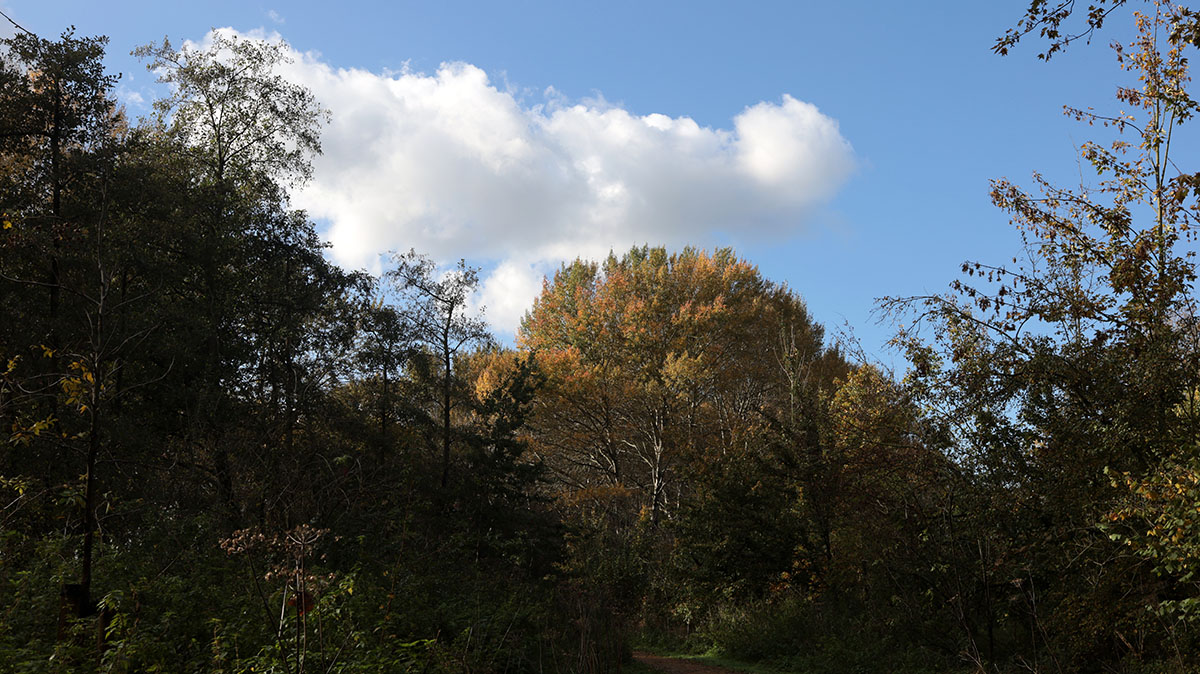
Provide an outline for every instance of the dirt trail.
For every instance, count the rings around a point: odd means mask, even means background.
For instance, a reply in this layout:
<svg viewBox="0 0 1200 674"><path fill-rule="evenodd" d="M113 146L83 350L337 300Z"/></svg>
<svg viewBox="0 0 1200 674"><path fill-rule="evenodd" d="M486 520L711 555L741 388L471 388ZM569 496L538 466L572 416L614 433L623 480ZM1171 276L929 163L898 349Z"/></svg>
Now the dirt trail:
<svg viewBox="0 0 1200 674"><path fill-rule="evenodd" d="M700 663L684 659L678 659L652 655L647 653L635 652L632 657L639 662L665 674L736 674L733 670Z"/></svg>

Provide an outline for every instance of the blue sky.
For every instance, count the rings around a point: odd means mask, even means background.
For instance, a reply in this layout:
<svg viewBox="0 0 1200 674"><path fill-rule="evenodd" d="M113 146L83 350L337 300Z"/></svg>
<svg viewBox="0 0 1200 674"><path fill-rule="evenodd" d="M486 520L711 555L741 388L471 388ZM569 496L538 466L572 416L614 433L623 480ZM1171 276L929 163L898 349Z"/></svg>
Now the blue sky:
<svg viewBox="0 0 1200 674"><path fill-rule="evenodd" d="M295 200L313 213L335 242L334 258L350 266L371 266L369 259L388 248L418 247L448 262L461 257L485 267L485 301L498 332L506 339L540 276L567 257L637 244L731 245L772 279L790 284L831 331L848 322L868 352L888 363L895 359L883 347L893 328L872 321L875 297L943 292L965 259L1002 263L1019 252L1019 236L988 200L988 179L1006 177L1027 185L1032 171L1079 184L1075 147L1091 137L1089 129L1062 117L1063 104L1115 110L1112 94L1121 77L1107 43L1128 29L1117 22L1091 45L1070 50L1047 64L1037 60L1034 42L1000 58L989 51L994 39L1018 18L1026 2L650 2L229 2L97 2L0 0L5 12L31 31L52 37L72 23L82 35L109 35L109 68L122 72L121 91L131 112L154 95L153 77L126 54L139 44L163 38L202 41L212 27L285 38L298 53L297 76L326 99L335 116L313 186ZM346 191L364 183L372 194Z"/></svg>

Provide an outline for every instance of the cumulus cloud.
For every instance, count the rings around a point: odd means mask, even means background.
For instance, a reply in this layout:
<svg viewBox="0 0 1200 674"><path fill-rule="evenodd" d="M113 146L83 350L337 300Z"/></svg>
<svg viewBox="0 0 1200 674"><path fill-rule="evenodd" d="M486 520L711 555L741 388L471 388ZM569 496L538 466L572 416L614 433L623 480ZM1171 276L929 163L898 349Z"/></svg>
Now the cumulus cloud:
<svg viewBox="0 0 1200 674"><path fill-rule="evenodd" d="M486 309L486 316L494 327L507 333L515 332L522 318L531 305L534 298L541 292L543 278L553 275L554 267L559 263L546 260L530 262L513 259L509 259L499 264L482 282L477 303Z"/></svg>
<svg viewBox="0 0 1200 674"><path fill-rule="evenodd" d="M126 86L121 85L116 88L115 94L118 100L131 110L135 112L145 112L149 111L151 107L142 93Z"/></svg>
<svg viewBox="0 0 1200 674"><path fill-rule="evenodd" d="M638 244L707 245L721 232L766 236L794 231L839 189L856 165L852 149L833 120L812 105L785 94L778 100L751 104L734 117L730 129L703 127L690 118L632 112L601 100L569 102L550 88L532 104L508 88L496 85L480 67L466 63L445 63L434 73L334 68L312 54L295 54L287 75L312 90L333 113L322 139L324 154L315 161L315 179L293 195L294 204L328 223L333 258L345 267L378 269L381 252L414 248L447 263L463 257L491 268L481 288L489 319L498 330L512 331L540 288L542 275L574 257L597 257Z"/></svg>

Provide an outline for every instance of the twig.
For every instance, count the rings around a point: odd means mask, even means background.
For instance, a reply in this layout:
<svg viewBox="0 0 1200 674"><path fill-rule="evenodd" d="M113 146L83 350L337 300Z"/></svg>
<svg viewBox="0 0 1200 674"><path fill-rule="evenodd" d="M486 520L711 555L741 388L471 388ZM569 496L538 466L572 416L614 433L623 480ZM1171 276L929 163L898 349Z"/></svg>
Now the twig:
<svg viewBox="0 0 1200 674"><path fill-rule="evenodd" d="M2 11L0 11L0 15L16 28L20 30L33 37L37 37L37 35L31 31L30 31L14 21L14 20Z"/></svg>

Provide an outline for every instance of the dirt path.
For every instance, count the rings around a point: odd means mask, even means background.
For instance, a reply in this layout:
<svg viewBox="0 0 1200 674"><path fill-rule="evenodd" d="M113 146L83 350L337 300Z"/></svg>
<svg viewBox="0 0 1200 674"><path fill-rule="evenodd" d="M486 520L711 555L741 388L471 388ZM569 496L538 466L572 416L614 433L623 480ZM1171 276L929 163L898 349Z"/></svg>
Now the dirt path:
<svg viewBox="0 0 1200 674"><path fill-rule="evenodd" d="M635 652L632 657L639 662L665 674L736 674L733 670L700 663L684 659L678 659L652 655L647 653Z"/></svg>

